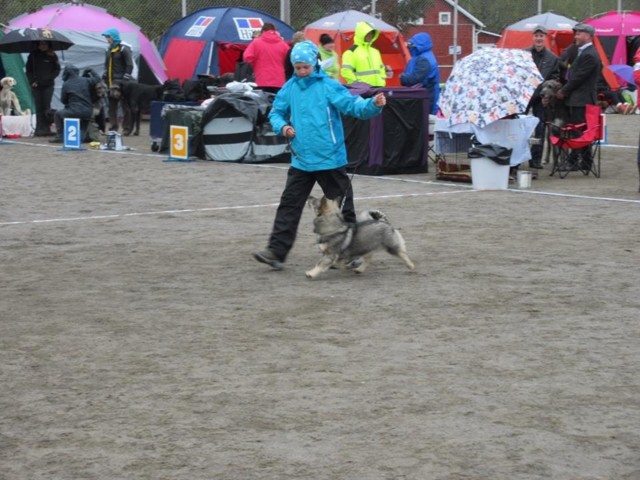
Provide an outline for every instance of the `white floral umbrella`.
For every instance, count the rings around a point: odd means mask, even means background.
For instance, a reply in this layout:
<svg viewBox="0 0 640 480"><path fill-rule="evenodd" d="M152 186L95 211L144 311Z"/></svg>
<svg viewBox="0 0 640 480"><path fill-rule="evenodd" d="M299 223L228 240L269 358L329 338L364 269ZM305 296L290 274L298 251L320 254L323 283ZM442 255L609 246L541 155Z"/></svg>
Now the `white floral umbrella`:
<svg viewBox="0 0 640 480"><path fill-rule="evenodd" d="M486 48L478 50L456 63L440 97L439 104L440 109L449 126L459 124L470 123L480 128L509 115L524 113L530 99L536 88L543 80L529 52L517 49Z"/></svg>

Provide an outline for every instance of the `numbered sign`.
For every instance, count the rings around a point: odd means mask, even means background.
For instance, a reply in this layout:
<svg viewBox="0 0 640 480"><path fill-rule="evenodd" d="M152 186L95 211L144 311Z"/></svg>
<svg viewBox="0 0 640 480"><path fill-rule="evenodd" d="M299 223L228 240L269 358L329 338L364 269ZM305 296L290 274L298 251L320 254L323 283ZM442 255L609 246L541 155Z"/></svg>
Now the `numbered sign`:
<svg viewBox="0 0 640 480"><path fill-rule="evenodd" d="M65 149L81 149L81 141L80 120L78 119L66 118L64 119L63 140L63 145Z"/></svg>
<svg viewBox="0 0 640 480"><path fill-rule="evenodd" d="M170 159L178 161L189 161L188 143L189 135L189 130L187 126L182 126L170 125Z"/></svg>

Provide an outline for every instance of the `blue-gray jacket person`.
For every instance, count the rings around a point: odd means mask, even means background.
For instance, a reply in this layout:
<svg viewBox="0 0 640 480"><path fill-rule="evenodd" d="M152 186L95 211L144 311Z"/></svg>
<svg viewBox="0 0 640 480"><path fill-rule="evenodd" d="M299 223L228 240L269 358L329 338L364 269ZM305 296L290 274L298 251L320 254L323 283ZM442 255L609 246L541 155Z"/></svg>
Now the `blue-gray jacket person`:
<svg viewBox="0 0 640 480"><path fill-rule="evenodd" d="M328 199L344 197L343 218L348 222L355 222L356 218L353 201L353 194L346 168L348 164L341 115L348 115L365 120L381 113L386 100L382 93L367 99L351 95L345 87L327 75L320 67L318 60L318 47L309 40L295 43L291 53L291 60L294 67L294 74L283 86L276 95L269 117L273 131L290 139L292 156L284 191L281 196L268 246L265 250L253 253L255 259L279 270L293 245L304 206L315 184L319 184Z"/></svg>
<svg viewBox="0 0 640 480"><path fill-rule="evenodd" d="M432 49L434 45L429 34L424 32L420 32L411 37L407 44L412 58L408 63L404 71L400 76L400 81L403 86L409 87L420 83L428 92L431 103L431 114L436 115L438 108L438 103L440 92L440 76L438 64Z"/></svg>
<svg viewBox="0 0 640 480"><path fill-rule="evenodd" d="M92 108L91 91L101 79L92 70L85 71L89 78L80 76L78 67L70 64L65 67L62 78L63 82L61 93L61 101L64 107L56 112L54 117L56 129L56 136L49 143L63 143L62 135L64 122L64 118L74 118L82 120L89 120L92 115Z"/></svg>

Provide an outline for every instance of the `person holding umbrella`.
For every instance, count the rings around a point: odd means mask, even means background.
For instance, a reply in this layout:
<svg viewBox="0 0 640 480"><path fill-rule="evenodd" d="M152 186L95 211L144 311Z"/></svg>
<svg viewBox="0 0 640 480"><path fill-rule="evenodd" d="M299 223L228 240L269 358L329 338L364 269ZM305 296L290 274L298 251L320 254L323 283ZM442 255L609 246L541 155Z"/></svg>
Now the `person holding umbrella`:
<svg viewBox="0 0 640 480"><path fill-rule="evenodd" d="M52 134L49 124L46 119L46 112L50 110L54 89L54 83L56 78L60 72L60 66L57 54L54 51L50 42L42 40L37 42L37 47L29 54L26 65L26 75L30 84L33 97L36 114L36 121L35 136L48 136Z"/></svg>

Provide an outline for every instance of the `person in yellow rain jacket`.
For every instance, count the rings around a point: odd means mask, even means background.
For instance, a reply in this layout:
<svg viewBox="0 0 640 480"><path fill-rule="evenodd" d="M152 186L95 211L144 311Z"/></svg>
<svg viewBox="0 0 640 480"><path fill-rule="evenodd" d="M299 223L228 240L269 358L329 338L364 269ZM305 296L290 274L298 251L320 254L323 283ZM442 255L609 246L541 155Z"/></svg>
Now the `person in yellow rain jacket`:
<svg viewBox="0 0 640 480"><path fill-rule="evenodd" d="M341 74L347 84L355 82L362 82L377 87L384 87L386 84L387 72L383 63L380 52L372 45L379 36L380 32L367 22L357 22L354 35L354 45L344 52L342 56L342 63Z"/></svg>

